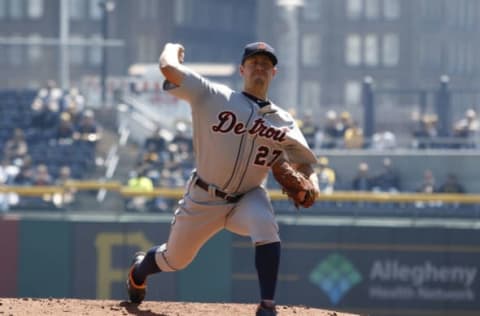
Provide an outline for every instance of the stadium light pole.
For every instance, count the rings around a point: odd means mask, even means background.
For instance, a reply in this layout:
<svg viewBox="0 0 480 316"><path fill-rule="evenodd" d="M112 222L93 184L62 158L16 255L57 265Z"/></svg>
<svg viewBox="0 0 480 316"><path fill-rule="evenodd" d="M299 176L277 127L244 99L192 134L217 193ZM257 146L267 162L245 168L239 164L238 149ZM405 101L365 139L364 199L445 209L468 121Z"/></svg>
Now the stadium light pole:
<svg viewBox="0 0 480 316"><path fill-rule="evenodd" d="M102 31L103 42L104 44L108 37L108 17L109 13L115 9L115 2L112 0L105 0L100 2L99 1L99 5L102 10ZM107 47L104 45L102 45L102 52L101 75L101 94L102 106L106 106L106 84L108 73L108 62L107 58L108 56Z"/></svg>

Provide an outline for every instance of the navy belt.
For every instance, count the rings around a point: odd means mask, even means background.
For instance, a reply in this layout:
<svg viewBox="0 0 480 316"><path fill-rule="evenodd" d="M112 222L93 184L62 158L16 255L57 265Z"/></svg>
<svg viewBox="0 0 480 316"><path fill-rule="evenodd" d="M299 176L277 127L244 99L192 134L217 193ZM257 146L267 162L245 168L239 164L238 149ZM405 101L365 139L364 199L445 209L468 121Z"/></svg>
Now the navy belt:
<svg viewBox="0 0 480 316"><path fill-rule="evenodd" d="M235 203L239 201L243 196L243 194L233 196L225 192L215 189L215 195L225 200L230 203ZM196 185L204 190L208 192L209 190L209 184L205 182L201 179L198 176L194 184Z"/></svg>

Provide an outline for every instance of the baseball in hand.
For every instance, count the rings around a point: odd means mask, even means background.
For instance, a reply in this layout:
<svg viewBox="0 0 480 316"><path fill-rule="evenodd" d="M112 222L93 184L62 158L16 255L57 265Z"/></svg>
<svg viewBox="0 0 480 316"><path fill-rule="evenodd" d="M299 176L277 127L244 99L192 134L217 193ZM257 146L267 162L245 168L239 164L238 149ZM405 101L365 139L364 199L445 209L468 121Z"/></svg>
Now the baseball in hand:
<svg viewBox="0 0 480 316"><path fill-rule="evenodd" d="M185 50L183 46L179 44L178 53L178 59L180 64L183 64L184 62L185 54Z"/></svg>

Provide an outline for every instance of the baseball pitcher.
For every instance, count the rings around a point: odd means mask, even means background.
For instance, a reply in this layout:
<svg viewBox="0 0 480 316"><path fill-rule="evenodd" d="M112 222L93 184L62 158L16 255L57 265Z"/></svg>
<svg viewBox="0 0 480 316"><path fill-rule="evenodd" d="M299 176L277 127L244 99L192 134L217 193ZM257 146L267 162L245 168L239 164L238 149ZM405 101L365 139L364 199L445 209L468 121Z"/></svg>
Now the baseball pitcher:
<svg viewBox="0 0 480 316"><path fill-rule="evenodd" d="M170 272L183 269L193 260L199 250L210 238L223 229L245 236L249 236L255 249L255 266L257 271L261 296L255 316L277 315L274 298L281 250L278 228L271 203L263 184L270 170L285 192L297 207L311 207L319 192L317 178L311 165L316 163L316 159L291 115L268 99L269 86L277 71L277 59L273 47L263 42L255 42L245 46L239 70L244 82L243 91L237 92L224 85L214 83L183 65L185 50L181 44L167 43L159 59L159 67L165 78L164 89L176 97L186 100L191 106L195 160L195 168L175 212L168 241L147 251L135 254L128 276L127 287L129 298L134 303L141 303L145 297L147 276L161 271Z"/></svg>

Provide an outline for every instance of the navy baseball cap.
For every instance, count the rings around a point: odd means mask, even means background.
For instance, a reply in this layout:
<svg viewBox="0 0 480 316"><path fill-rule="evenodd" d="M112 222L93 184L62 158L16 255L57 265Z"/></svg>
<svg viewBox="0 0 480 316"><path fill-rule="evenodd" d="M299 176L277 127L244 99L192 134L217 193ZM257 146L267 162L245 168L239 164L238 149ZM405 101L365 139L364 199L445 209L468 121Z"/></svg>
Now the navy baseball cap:
<svg viewBox="0 0 480 316"><path fill-rule="evenodd" d="M257 54L263 54L269 57L275 67L278 61L273 48L268 44L264 42L253 42L255 43L250 43L245 46L244 51L242 58L242 63L241 61L242 65L247 58Z"/></svg>

